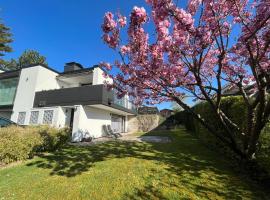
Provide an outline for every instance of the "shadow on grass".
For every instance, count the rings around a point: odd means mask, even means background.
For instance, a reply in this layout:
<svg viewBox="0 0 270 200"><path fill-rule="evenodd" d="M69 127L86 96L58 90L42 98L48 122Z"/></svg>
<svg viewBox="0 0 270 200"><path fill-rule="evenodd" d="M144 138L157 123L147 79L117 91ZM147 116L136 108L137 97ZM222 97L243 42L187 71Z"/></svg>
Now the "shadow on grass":
<svg viewBox="0 0 270 200"><path fill-rule="evenodd" d="M238 183L246 182L238 177L234 181L229 177L237 177L231 170L228 164L224 162L213 152L211 152L199 143L196 139L180 130L176 131L156 132L144 134L146 135L169 135L173 139L173 143L161 144L118 141L114 141L87 147L67 146L60 150L54 153L41 155L41 159L29 163L28 166L35 166L40 168L51 169L50 175L57 175L69 177L73 177L81 174L87 171L93 167L95 163L114 158L120 158L131 157L140 159L149 160L159 163L166 164L166 169L161 172L152 169L150 177L147 177L147 180L154 180L159 184L160 188L183 188L183 189L196 192L196 195L211 198L216 198L221 197L227 199L242 199L242 195L247 188L252 190L248 182L243 185ZM154 185L150 182L145 184L144 188L136 188L134 194L126 194L125 199L166 199L163 193ZM265 194L260 192L255 194L251 192L251 198L254 194L258 200ZM201 181L197 180L206 180L205 184ZM169 181L173 179L178 181ZM223 182L219 185L217 182ZM159 174L158 178L155 174ZM213 178L210 174L214 174ZM212 186L209 182L213 182Z"/></svg>

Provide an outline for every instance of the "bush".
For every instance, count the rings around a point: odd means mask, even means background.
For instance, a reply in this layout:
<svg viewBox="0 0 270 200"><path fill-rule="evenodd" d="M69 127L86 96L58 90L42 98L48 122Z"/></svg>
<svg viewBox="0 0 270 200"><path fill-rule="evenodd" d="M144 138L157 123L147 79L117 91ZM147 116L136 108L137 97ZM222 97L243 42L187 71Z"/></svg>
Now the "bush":
<svg viewBox="0 0 270 200"><path fill-rule="evenodd" d="M0 131L0 162L5 163L9 163L20 160L24 160L33 156L35 151L39 148L40 145L42 145L42 137L38 134L37 134L35 130L30 128L24 128L13 126L12 127L6 128L1 128Z"/></svg>
<svg viewBox="0 0 270 200"><path fill-rule="evenodd" d="M182 114L179 114L181 119L188 130L189 130L194 134L204 143L209 147L215 150L215 151L219 151L228 156L235 158L235 154L215 137L213 134L209 133L207 129L206 129L196 120L191 117L191 115L183 111ZM222 110L226 113L231 120L239 126L240 126L243 131L247 128L245 127L246 123L246 113L247 111L242 97L238 96L231 97L227 97L223 98L221 102L221 106ZM265 168L270 172L270 123L265 128L262 133L259 141L260 147L257 152L257 156L259 164ZM220 127L222 127L216 118L210 106L207 102L203 102L198 104L193 107L194 111L199 114L209 123L213 126L218 134L224 134L224 130ZM240 138L238 140L240 143Z"/></svg>
<svg viewBox="0 0 270 200"><path fill-rule="evenodd" d="M268 123L266 127L264 129L261 135L260 139L259 148L257 154L258 159L260 163L267 168L270 174L270 123Z"/></svg>
<svg viewBox="0 0 270 200"><path fill-rule="evenodd" d="M68 128L58 129L47 126L42 126L40 127L39 128L39 134L41 135L43 139L43 143L41 147L41 151L53 151L59 148L63 145L69 140L70 134L70 133Z"/></svg>
<svg viewBox="0 0 270 200"><path fill-rule="evenodd" d="M4 163L7 164L15 161L24 160L31 158L38 152L45 151L52 151L58 148L62 145L66 143L69 138L69 130L65 128L66 129L57 129L50 127L46 126L26 127L10 126L12 127L2 128L0 130L0 163Z"/></svg>

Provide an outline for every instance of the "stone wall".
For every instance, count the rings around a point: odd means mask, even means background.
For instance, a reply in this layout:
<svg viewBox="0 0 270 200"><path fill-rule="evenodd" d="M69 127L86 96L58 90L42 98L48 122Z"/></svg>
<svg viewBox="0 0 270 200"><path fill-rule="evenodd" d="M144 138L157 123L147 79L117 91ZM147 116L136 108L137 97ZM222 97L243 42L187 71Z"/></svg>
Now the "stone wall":
<svg viewBox="0 0 270 200"><path fill-rule="evenodd" d="M156 114L144 114L146 115L129 116L128 119L128 132L132 132L141 131L145 132L150 131L154 129L159 126L160 118L160 116Z"/></svg>

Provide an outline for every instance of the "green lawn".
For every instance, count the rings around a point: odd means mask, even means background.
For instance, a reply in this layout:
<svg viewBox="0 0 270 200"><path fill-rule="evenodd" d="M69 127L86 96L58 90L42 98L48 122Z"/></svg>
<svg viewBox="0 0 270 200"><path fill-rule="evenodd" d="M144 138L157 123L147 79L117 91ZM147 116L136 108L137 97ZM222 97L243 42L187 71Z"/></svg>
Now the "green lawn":
<svg viewBox="0 0 270 200"><path fill-rule="evenodd" d="M99 199L122 200L133 199L229 199L269 199L269 196L265 193L247 178L239 176L222 157L214 152L210 151L197 140L183 130L167 132L158 132L157 134L169 135L173 138L173 142L169 144L154 144L131 142L110 142L89 147L80 147L68 146L55 153L43 155L25 163L12 167L0 170L0 200L5 199L76 199L87 199L92 200Z"/></svg>

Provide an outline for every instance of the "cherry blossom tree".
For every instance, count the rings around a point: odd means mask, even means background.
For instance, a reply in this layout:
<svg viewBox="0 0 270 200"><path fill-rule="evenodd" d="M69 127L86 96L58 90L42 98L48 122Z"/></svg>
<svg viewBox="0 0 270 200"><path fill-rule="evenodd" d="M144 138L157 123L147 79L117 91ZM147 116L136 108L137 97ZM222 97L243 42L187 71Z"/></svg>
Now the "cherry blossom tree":
<svg viewBox="0 0 270 200"><path fill-rule="evenodd" d="M109 71L113 68L117 68L119 72L116 76L110 75L114 80L115 85L119 90L119 97L128 94L134 96L136 103L146 102L154 104L166 101L174 101L187 111L213 134L243 159L250 160L254 158L261 131L268 121L270 112L269 88L270 82L270 0L189 0L186 8L181 8L172 0L145 0L151 9L150 15L143 7L134 7L128 18L118 13L114 14L110 12L105 14L102 26L104 42L111 48L119 53L119 58L113 63L101 63L102 67ZM242 129L230 119L221 108L222 88L226 85L237 87L243 98L248 110L247 114L246 131ZM224 135L218 134L212 126L196 113L183 101L183 97L191 97L208 102L225 131ZM248 95L244 87L249 84L253 84L253 96ZM156 29L152 32L148 25L152 23ZM122 39L124 33L127 37L126 41Z"/></svg>

